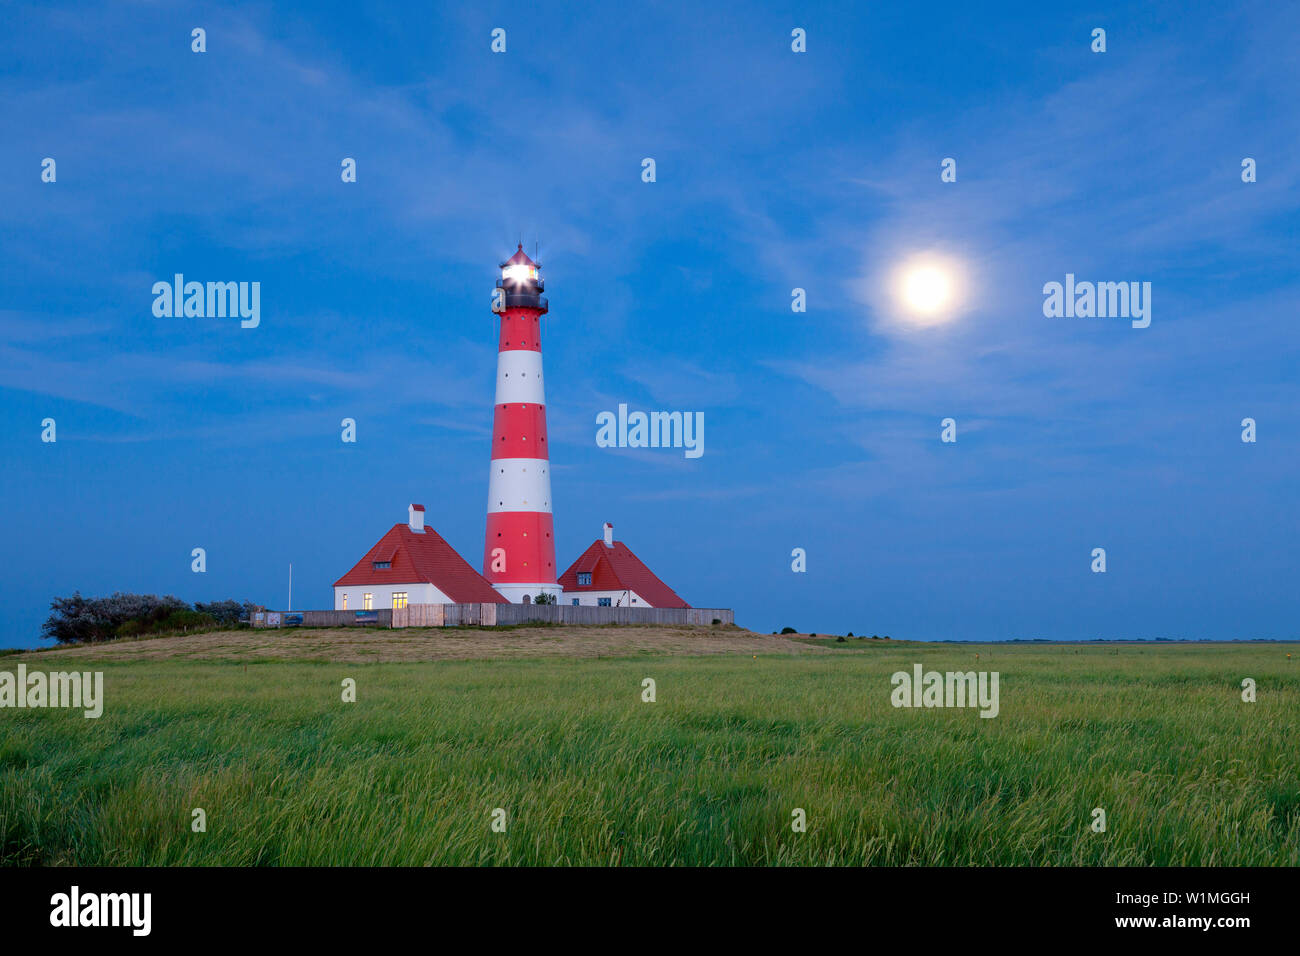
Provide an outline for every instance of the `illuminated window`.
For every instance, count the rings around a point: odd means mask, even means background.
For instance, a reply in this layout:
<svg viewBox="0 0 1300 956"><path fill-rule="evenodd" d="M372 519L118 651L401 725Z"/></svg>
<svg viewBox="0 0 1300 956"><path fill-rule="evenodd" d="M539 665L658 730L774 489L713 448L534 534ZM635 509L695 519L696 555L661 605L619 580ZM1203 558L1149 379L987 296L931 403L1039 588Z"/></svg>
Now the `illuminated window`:
<svg viewBox="0 0 1300 956"><path fill-rule="evenodd" d="M363 594L363 610L373 610L373 596L370 592Z"/></svg>
<svg viewBox="0 0 1300 956"><path fill-rule="evenodd" d="M589 572L585 573L578 573L577 578L577 582L579 586L590 586L592 582L592 574Z"/></svg>
<svg viewBox="0 0 1300 956"><path fill-rule="evenodd" d="M392 609L406 608L408 605L408 592L393 592L392 597Z"/></svg>
<svg viewBox="0 0 1300 956"><path fill-rule="evenodd" d="M348 610L348 597L345 592L342 596L342 610Z"/></svg>

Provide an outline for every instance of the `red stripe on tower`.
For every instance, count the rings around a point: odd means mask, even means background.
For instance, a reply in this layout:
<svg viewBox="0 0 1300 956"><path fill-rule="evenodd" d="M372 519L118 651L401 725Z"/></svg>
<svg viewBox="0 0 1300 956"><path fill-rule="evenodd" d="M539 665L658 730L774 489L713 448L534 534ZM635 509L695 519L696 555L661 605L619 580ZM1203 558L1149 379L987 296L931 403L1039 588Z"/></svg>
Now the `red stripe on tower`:
<svg viewBox="0 0 1300 956"><path fill-rule="evenodd" d="M530 403L496 404L494 416L492 458L524 458L547 459L547 435L545 409L544 405Z"/></svg>
<svg viewBox="0 0 1300 956"><path fill-rule="evenodd" d="M494 307L500 314L499 349L483 574L502 596L514 603L536 599L538 594L560 595L555 556L540 339L540 316L548 311L539 266L523 252L521 243L517 252L501 266Z"/></svg>

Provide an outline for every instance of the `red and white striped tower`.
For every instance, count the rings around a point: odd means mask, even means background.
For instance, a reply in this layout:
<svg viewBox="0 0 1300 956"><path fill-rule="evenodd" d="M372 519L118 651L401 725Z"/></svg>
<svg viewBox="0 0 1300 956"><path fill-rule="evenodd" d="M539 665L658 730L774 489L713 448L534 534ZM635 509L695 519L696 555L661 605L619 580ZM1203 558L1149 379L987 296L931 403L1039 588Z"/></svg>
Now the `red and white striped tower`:
<svg viewBox="0 0 1300 956"><path fill-rule="evenodd" d="M517 252L504 263L494 296L494 310L500 313L499 349L483 574L502 596L513 603L535 600L538 594L560 595L556 567L540 337L540 318L548 309L538 265L523 252L521 243Z"/></svg>

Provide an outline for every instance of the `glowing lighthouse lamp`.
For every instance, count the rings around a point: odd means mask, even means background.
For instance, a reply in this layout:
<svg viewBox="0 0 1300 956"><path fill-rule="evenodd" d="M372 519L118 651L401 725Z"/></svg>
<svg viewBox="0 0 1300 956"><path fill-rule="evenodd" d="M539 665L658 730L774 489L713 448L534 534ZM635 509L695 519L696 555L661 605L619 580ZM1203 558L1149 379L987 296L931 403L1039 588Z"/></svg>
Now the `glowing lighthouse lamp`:
<svg viewBox="0 0 1300 956"><path fill-rule="evenodd" d="M539 277L539 265L525 262L519 262L510 264L502 264L502 284L507 283L512 286L518 286L528 282L536 283L539 291L544 286ZM520 244L519 253L522 253L522 245Z"/></svg>
<svg viewBox="0 0 1300 956"><path fill-rule="evenodd" d="M500 315L498 361L484 557L484 576L502 596L513 603L531 602L539 595L560 596L556 569L539 320L548 311L539 265L524 253L521 243L517 252L503 264L493 299L493 311Z"/></svg>

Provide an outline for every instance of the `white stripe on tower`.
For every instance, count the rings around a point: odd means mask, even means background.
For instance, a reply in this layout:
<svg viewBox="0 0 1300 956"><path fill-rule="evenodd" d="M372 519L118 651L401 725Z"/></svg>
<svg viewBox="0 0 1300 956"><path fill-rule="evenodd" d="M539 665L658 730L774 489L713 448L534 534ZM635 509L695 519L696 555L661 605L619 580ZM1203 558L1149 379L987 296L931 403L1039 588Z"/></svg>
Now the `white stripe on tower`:
<svg viewBox="0 0 1300 956"><path fill-rule="evenodd" d="M493 459L490 479L488 512L530 512L551 513L549 461L545 459L525 458Z"/></svg>
<svg viewBox="0 0 1300 956"><path fill-rule="evenodd" d="M495 404L522 404L526 403L545 405L541 352L532 350L508 350L499 353Z"/></svg>

